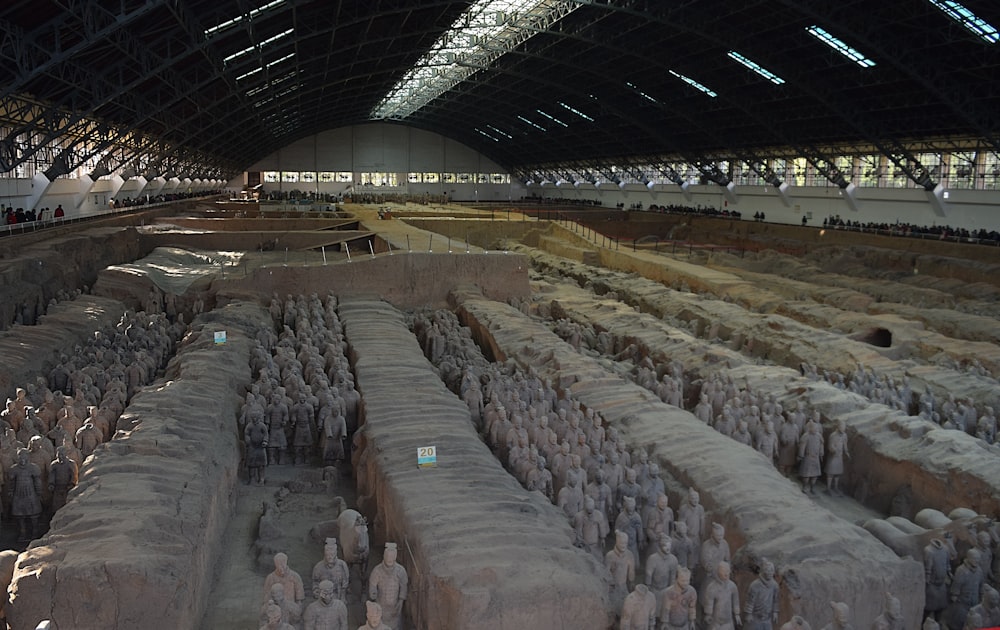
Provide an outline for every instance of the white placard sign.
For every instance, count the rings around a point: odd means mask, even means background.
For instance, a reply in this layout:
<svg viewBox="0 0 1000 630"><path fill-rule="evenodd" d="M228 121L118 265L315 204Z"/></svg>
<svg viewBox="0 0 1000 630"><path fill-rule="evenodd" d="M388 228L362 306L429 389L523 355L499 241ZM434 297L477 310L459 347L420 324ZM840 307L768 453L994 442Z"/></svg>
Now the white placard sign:
<svg viewBox="0 0 1000 630"><path fill-rule="evenodd" d="M225 344L227 339L226 331L216 331L214 334L214 343L218 345L219 344Z"/></svg>
<svg viewBox="0 0 1000 630"><path fill-rule="evenodd" d="M436 467L437 461L436 450L436 446L426 446L417 448L417 462L419 468L423 468Z"/></svg>

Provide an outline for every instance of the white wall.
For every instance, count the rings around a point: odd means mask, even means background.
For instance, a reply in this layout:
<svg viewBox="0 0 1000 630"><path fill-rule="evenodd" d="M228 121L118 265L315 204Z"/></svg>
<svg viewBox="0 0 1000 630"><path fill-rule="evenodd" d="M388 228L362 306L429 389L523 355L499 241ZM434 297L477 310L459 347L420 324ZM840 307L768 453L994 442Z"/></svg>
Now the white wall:
<svg viewBox="0 0 1000 630"><path fill-rule="evenodd" d="M639 184L627 185L623 191L613 184L604 184L597 190L591 185L557 187L548 185L528 187L527 194L552 199L599 200L604 207L613 207L620 202L629 205L640 203L647 209L650 204L700 206L739 211L746 220L759 210L765 213L768 221L799 224L805 213L812 213L811 225L821 225L824 218L838 214L846 221L894 223L898 221L919 225L947 225L972 229L1000 230L1000 191L974 190L950 190L945 205L945 215L938 215L929 199L929 194L920 189L874 188L856 188L859 210L853 211L838 187L789 187L788 194L791 206L785 206L773 187L757 186L736 186L736 204L726 199L720 187L713 185L695 185L690 187L690 200L683 195L679 187L672 185L658 185L651 191Z"/></svg>
<svg viewBox="0 0 1000 630"><path fill-rule="evenodd" d="M406 180L409 172L454 173L506 173L505 169L474 149L438 134L398 124L372 123L329 130L301 139L269 155L248 168L247 172L284 171L329 172L351 172L355 174L355 190L392 193L441 195L447 193L452 200L505 202L522 196L520 184L428 183L411 184ZM264 183L264 191L300 191L338 194L350 188L352 184L335 182L283 183ZM358 185L357 174L366 172L398 173L399 186L366 188ZM245 178L230 181L229 188L242 188Z"/></svg>

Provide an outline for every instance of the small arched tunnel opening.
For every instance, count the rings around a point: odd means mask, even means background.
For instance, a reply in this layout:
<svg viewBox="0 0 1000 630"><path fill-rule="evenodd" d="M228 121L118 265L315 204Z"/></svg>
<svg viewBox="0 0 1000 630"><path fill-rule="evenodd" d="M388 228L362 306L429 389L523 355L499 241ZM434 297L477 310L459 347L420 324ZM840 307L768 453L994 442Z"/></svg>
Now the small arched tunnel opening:
<svg viewBox="0 0 1000 630"><path fill-rule="evenodd" d="M855 333L849 337L853 340L863 342L877 347L888 348L892 346L892 332L885 328L878 327Z"/></svg>

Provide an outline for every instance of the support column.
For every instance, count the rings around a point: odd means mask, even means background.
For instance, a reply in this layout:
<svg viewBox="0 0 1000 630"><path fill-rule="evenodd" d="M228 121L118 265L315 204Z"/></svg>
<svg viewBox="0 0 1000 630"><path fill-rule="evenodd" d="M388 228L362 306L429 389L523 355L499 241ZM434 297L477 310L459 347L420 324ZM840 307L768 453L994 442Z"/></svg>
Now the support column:
<svg viewBox="0 0 1000 630"><path fill-rule="evenodd" d="M43 173L37 172L32 179L32 190L27 199L25 209L28 210L36 207L38 203L52 185L52 181L47 178Z"/></svg>

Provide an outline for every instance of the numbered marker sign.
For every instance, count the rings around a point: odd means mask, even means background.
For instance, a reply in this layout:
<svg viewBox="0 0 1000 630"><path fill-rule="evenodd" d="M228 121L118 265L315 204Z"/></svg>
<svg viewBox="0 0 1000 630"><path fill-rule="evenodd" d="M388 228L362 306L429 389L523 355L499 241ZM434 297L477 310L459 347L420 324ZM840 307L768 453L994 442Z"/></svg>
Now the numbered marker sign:
<svg viewBox="0 0 1000 630"><path fill-rule="evenodd" d="M214 334L214 344L226 344L226 331L216 331Z"/></svg>
<svg viewBox="0 0 1000 630"><path fill-rule="evenodd" d="M418 468L423 468L436 467L437 460L436 455L436 446L426 446L424 447L419 447L417 450Z"/></svg>

